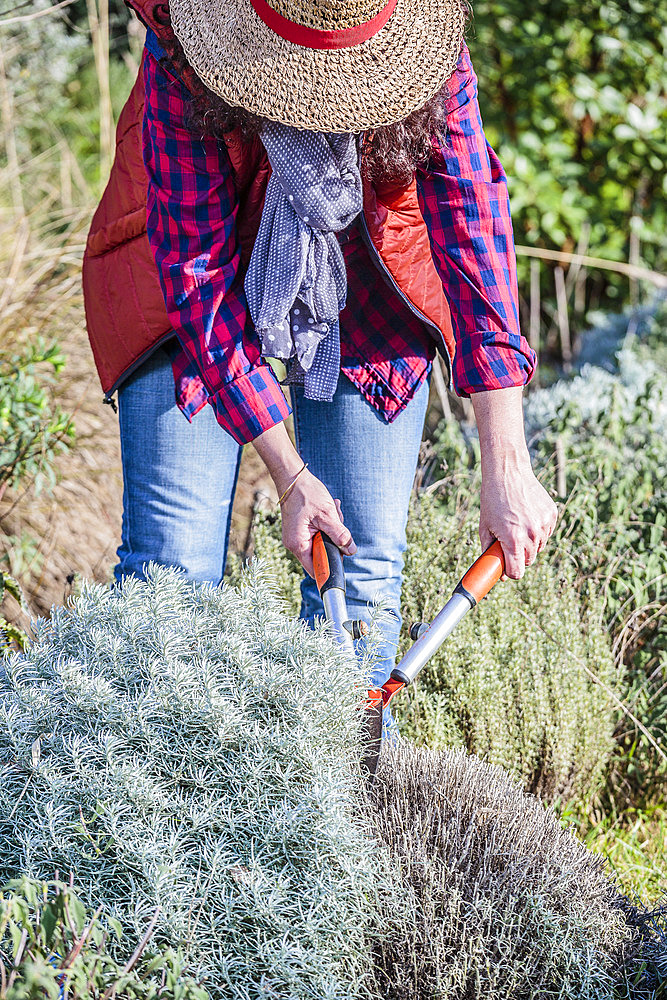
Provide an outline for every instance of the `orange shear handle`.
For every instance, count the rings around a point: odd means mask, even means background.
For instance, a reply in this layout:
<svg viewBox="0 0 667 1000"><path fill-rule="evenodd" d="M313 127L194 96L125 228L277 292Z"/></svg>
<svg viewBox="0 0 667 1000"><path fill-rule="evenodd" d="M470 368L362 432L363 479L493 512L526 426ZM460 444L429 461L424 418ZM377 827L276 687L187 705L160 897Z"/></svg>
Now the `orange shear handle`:
<svg viewBox="0 0 667 1000"><path fill-rule="evenodd" d="M501 543L496 540L475 562L466 573L461 581L460 586L479 603L489 592L492 588L501 578L505 570L504 558Z"/></svg>
<svg viewBox="0 0 667 1000"><path fill-rule="evenodd" d="M312 554L315 578L321 596L329 589L337 588L345 592L345 580L343 571L342 556L340 551L327 534L321 531L317 531L313 538L312 545Z"/></svg>

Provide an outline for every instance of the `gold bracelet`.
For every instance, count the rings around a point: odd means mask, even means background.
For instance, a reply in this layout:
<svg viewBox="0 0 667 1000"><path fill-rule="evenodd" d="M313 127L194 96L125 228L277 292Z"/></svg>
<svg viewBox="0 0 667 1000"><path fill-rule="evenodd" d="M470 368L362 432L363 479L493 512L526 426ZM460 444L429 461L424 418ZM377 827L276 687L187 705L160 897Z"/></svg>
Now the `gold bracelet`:
<svg viewBox="0 0 667 1000"><path fill-rule="evenodd" d="M299 477L308 467L308 463L305 461L302 467L295 476L277 502L277 505L281 507L283 502L295 484Z"/></svg>

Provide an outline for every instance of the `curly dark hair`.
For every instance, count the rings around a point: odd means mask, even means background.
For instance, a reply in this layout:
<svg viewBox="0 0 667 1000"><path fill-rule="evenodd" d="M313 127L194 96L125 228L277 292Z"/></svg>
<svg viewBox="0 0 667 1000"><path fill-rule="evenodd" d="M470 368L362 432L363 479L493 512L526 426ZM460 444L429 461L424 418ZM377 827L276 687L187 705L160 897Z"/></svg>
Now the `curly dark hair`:
<svg viewBox="0 0 667 1000"><path fill-rule="evenodd" d="M397 123L379 127L364 134L363 141L363 175L373 182L392 181L399 183L409 183L417 166L426 162L430 155L433 137L445 137L447 120L446 101L446 84L422 107ZM268 119L229 104L208 89L190 67L180 42L172 32L169 43L161 42L176 73L184 78L192 95L187 127L197 135L221 137L237 128L246 141L262 135L262 130ZM156 21L165 25L170 24L167 4L161 3L154 8L153 15ZM467 18L469 10L466 2L464 6Z"/></svg>

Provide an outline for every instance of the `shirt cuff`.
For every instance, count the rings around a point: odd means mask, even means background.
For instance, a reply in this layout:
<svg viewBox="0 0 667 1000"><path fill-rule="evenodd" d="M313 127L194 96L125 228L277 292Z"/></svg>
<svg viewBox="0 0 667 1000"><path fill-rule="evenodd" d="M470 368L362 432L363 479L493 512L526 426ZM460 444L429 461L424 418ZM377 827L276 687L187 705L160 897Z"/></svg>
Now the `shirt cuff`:
<svg viewBox="0 0 667 1000"><path fill-rule="evenodd" d="M209 397L209 401L213 408L218 422L241 446L248 443L268 429L286 419L292 412L279 383L273 371L268 364L260 364L249 372L224 385L217 393Z"/></svg>
<svg viewBox="0 0 667 1000"><path fill-rule="evenodd" d="M532 378L537 367L537 356L524 337L516 337L518 344L508 343L507 336L493 331L488 331L478 335L465 351L457 350L454 362L453 378L456 393L460 396L467 396L479 392L528 384Z"/></svg>

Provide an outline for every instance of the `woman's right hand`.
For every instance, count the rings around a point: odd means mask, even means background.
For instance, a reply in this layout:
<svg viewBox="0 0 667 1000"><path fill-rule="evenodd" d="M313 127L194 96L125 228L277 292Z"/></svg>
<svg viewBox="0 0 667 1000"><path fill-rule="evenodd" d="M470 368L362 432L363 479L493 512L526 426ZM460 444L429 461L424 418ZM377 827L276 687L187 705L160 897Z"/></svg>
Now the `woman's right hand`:
<svg viewBox="0 0 667 1000"><path fill-rule="evenodd" d="M291 441L282 422L265 431L252 441L272 477L280 498L294 481L281 505L282 515L282 540L286 548L295 555L308 574L314 578L312 555L312 539L318 530L324 530L344 554L351 555L356 551L356 546L348 529L344 526L342 513L339 500L334 500L324 484L306 469L302 473L303 462Z"/></svg>
<svg viewBox="0 0 667 1000"><path fill-rule="evenodd" d="M318 530L324 531L345 555L352 555L357 549L349 530L344 526L340 501L334 500L324 484L306 469L299 477L282 503L282 540L285 547L294 554L308 574L314 578L312 554L312 540Z"/></svg>

